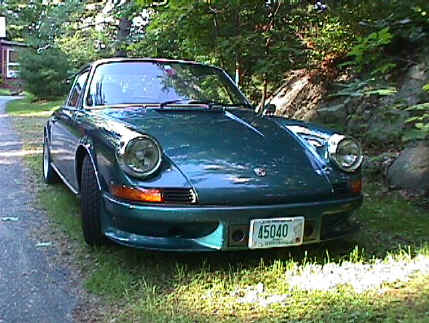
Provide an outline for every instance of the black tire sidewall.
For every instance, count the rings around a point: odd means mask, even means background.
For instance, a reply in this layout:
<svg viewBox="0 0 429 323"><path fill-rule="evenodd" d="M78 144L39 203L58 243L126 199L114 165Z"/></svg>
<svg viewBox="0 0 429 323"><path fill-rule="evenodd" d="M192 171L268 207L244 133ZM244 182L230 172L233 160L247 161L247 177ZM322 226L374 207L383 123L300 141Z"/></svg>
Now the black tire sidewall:
<svg viewBox="0 0 429 323"><path fill-rule="evenodd" d="M51 165L51 160L50 151L47 139L45 134L44 139L43 145L42 164L42 173L43 179L46 184L51 184L58 183L59 181L59 177L58 175ZM47 164L46 177L45 174L45 153L47 153L48 162Z"/></svg>
<svg viewBox="0 0 429 323"><path fill-rule="evenodd" d="M101 227L102 196L98 184L94 167L89 156L88 155L84 157L82 165L80 197L82 227L84 238L87 244L92 246L105 244L105 238L102 232Z"/></svg>

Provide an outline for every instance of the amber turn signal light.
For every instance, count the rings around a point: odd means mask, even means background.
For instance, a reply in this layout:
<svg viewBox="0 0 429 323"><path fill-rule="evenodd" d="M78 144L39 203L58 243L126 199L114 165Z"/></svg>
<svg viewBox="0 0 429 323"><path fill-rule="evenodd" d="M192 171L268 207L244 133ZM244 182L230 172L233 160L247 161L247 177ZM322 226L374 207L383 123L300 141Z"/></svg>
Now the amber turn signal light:
<svg viewBox="0 0 429 323"><path fill-rule="evenodd" d="M360 179L356 180L352 180L350 184L351 186L351 191L354 193L361 193L362 189L362 180Z"/></svg>
<svg viewBox="0 0 429 323"><path fill-rule="evenodd" d="M132 201L142 202L159 203L164 201L161 190L157 189L153 189L133 188L125 186L115 185L111 185L111 191L114 196L124 199Z"/></svg>

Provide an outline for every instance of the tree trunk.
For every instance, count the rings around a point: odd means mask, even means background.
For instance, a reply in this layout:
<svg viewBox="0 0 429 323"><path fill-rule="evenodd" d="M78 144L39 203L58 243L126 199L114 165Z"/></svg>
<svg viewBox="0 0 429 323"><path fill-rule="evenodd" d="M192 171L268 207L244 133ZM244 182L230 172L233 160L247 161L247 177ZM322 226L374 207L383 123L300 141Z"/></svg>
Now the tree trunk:
<svg viewBox="0 0 429 323"><path fill-rule="evenodd" d="M215 35L214 44L216 56L218 56L220 60L222 69L223 68L226 69L225 61L223 55L222 51L219 50L218 43L219 33L220 35L219 28L219 23L217 15L217 9L213 7L211 1L209 1L209 8L213 15L213 22L215 30Z"/></svg>
<svg viewBox="0 0 429 323"><path fill-rule="evenodd" d="M116 56L121 57L125 57L127 56L127 52L123 45L125 45L130 34L132 22L128 17L121 17L119 22L117 35Z"/></svg>
<svg viewBox="0 0 429 323"><path fill-rule="evenodd" d="M236 67L235 80L236 84L238 87L240 83L241 65L241 59L240 55L241 51L240 46L239 44L238 46L235 53L236 55L235 69ZM241 37L241 31L240 12L240 7L239 7L236 13L236 33L238 37Z"/></svg>
<svg viewBox="0 0 429 323"><path fill-rule="evenodd" d="M266 72L264 75L263 82L263 89L262 98L260 106L262 110L264 109L267 97L268 80Z"/></svg>
<svg viewBox="0 0 429 323"><path fill-rule="evenodd" d="M264 108L266 103L267 97L268 81L268 77L267 73L264 73L263 78L263 90L261 102L260 107L260 111L263 111ZM277 6L269 15L270 19L267 30L272 31L275 27L275 18L280 8L281 4L281 2L279 2ZM269 58L270 49L272 42L272 38L268 37L266 41L265 48L265 56Z"/></svg>

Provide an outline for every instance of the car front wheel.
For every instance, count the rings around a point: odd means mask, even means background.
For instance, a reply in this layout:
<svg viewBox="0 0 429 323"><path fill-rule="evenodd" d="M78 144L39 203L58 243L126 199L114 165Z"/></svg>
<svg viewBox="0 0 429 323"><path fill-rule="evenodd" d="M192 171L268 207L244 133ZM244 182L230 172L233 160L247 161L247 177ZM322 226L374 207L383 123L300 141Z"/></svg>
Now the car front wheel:
<svg viewBox="0 0 429 323"><path fill-rule="evenodd" d="M101 226L100 216L101 210L101 205L102 201L101 192L98 187L97 180L94 168L88 155L84 157L81 176L81 191L80 189L81 197L80 201L81 207L82 227L84 238L87 244L92 246L105 244L106 239L102 233Z"/></svg>

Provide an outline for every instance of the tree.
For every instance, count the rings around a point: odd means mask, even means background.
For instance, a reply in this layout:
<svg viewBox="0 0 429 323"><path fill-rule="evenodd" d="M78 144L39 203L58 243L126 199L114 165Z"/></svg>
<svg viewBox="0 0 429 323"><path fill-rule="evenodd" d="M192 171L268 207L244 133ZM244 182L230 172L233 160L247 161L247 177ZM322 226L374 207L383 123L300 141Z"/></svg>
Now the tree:
<svg viewBox="0 0 429 323"><path fill-rule="evenodd" d="M20 74L25 83L25 89L31 93L35 94L39 98L44 99L48 99L64 95L65 91L67 88L65 81L68 76L69 66L69 61L63 52L56 48L48 48L41 53L31 48L20 51Z"/></svg>
<svg viewBox="0 0 429 323"><path fill-rule="evenodd" d="M295 10L301 6L299 2L276 0L269 1L253 0L240 1L236 0L208 0L204 1L170 0L167 5L152 8L152 15L143 40L130 46L131 55L195 59L199 61L220 65L232 75L236 75L241 85L255 102L267 97L270 84L275 85L283 78L283 73L293 65L302 63L304 58L300 41L296 36L296 24L291 24L295 14Z"/></svg>
<svg viewBox="0 0 429 323"><path fill-rule="evenodd" d="M38 19L43 9L42 0L37 0L33 1L27 0L22 1L18 0L2 0L0 3L0 15L5 16L7 21L7 38L14 40L21 41L24 39L24 35L30 31L35 29L38 23Z"/></svg>
<svg viewBox="0 0 429 323"><path fill-rule="evenodd" d="M26 89L40 98L49 98L60 95L63 95L66 88L64 80L70 75L70 65L67 57L57 44L57 40L70 31L82 12L82 6L78 0L68 0L53 4L40 0L24 1L8 0L3 2L3 8L8 20L8 27L9 37L14 37L13 40L22 40L29 46L19 52L20 72L21 78L23 79Z"/></svg>

